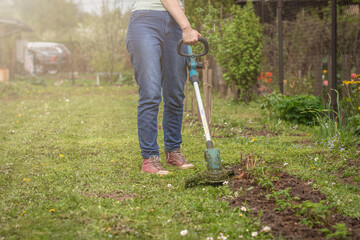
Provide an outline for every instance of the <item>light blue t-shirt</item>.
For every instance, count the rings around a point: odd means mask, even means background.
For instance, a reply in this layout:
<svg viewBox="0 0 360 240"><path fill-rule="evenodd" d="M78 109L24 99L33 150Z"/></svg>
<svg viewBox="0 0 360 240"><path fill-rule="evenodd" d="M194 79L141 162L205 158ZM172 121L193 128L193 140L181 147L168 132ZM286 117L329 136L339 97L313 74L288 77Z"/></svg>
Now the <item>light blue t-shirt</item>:
<svg viewBox="0 0 360 240"><path fill-rule="evenodd" d="M166 10L161 1L162 0L135 0L132 9L132 11L141 10L147 10L162 11L166 11ZM184 9L182 0L179 0L179 2L182 8Z"/></svg>

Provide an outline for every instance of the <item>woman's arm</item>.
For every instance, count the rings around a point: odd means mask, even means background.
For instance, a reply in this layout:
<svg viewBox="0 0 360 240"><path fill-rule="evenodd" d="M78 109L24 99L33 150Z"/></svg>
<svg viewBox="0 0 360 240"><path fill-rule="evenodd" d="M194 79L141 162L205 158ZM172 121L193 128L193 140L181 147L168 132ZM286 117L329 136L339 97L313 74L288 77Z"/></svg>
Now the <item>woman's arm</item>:
<svg viewBox="0 0 360 240"><path fill-rule="evenodd" d="M178 1L179 0L161 0L162 3L167 10L172 16L182 29L182 38L185 44L190 45L195 45L198 41L198 37L202 35L192 28L187 18Z"/></svg>

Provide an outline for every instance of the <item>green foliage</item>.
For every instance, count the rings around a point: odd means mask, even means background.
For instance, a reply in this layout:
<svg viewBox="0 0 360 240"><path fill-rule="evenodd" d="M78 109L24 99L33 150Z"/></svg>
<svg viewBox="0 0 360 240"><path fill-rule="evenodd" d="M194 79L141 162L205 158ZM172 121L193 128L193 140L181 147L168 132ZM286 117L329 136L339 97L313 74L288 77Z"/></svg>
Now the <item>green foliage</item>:
<svg viewBox="0 0 360 240"><path fill-rule="evenodd" d="M320 231L324 232L326 235L326 239L339 239L343 240L344 239L348 239L348 237L350 234L345 224L343 223L338 223L332 226L335 230L336 231L332 233L329 229L325 228L321 229Z"/></svg>
<svg viewBox="0 0 360 240"><path fill-rule="evenodd" d="M342 84L344 96L343 100L339 103L344 113L345 121L346 126L350 132L360 135L360 75L356 75L354 74L353 78L349 81L343 81L343 86Z"/></svg>
<svg viewBox="0 0 360 240"><path fill-rule="evenodd" d="M267 194L266 197L267 199L274 198L275 200L276 205L278 205L280 206L276 208L273 210L283 211L287 208L292 206L292 202L296 200L299 200L299 197L291 197L290 193L289 192L291 188L289 187L283 190L275 191L274 192L273 190L271 194Z"/></svg>
<svg viewBox="0 0 360 240"><path fill-rule="evenodd" d="M353 137L353 133L356 133L357 126L353 126L346 124L350 121L346 117L348 116L347 111L342 108L343 104L341 103L339 94L336 90L337 97L336 98L337 103L336 104L337 108L336 111L333 110L330 101L327 105L327 109L319 111L314 111L316 118L317 123L319 126L319 130L318 134L320 138L324 140L332 143L338 145L344 144L349 145L355 140ZM356 115L354 115L352 119L356 121ZM338 150L339 145L334 148Z"/></svg>
<svg viewBox="0 0 360 240"><path fill-rule="evenodd" d="M278 170L266 165L260 165L262 166L257 166L253 167L248 170L250 175L254 177L256 180L257 184L264 188L269 189L273 188L273 183L275 180L279 180L279 178L277 176Z"/></svg>
<svg viewBox="0 0 360 240"><path fill-rule="evenodd" d="M186 14L190 22L195 28L200 30L200 31L204 36L209 37L202 31L203 25L203 24L207 24L207 20L203 17L209 15L210 9L216 9L217 14L216 17L217 19L221 19L222 16L225 15L230 12L230 8L234 5L234 1L232 0L199 0L195 1L189 0L185 0L185 6ZM201 11L201 13L198 12Z"/></svg>
<svg viewBox="0 0 360 240"><path fill-rule="evenodd" d="M316 118L316 114L314 114L314 111L318 111L322 109L321 99L317 97L308 95L298 95L296 96L286 96L280 101L276 107L280 118L284 120L299 124L303 124L310 125L315 123Z"/></svg>
<svg viewBox="0 0 360 240"><path fill-rule="evenodd" d="M282 94L275 92L273 92L273 93L265 95L262 98L261 96L260 102L261 100L260 108L265 109L267 109L269 113L269 117L272 117L273 112L275 112L277 106L283 98L284 97Z"/></svg>
<svg viewBox="0 0 360 240"><path fill-rule="evenodd" d="M240 99L248 104L252 97L252 89L260 72L260 67L262 43L262 29L257 16L255 15L252 3L250 1L243 7L236 5L231 8L231 18L222 21L221 28L222 33L217 42L217 47L216 58L218 62L224 70L224 78L227 84L232 87L236 103Z"/></svg>
<svg viewBox="0 0 360 240"><path fill-rule="evenodd" d="M316 203L306 200L308 201L304 201L300 204L293 206L298 216L303 216L302 223L310 227L320 224L320 225L325 224L327 224L329 215L330 215L331 211L329 206L325 205L325 201L323 200L318 203Z"/></svg>

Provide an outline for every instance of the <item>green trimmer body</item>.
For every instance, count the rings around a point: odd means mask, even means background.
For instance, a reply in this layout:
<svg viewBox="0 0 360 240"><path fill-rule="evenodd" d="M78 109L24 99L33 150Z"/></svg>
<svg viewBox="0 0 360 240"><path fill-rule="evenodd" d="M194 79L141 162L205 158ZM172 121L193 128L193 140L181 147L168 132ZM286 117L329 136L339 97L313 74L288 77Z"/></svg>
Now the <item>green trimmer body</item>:
<svg viewBox="0 0 360 240"><path fill-rule="evenodd" d="M190 46L188 46L188 54L181 53L181 48L184 41L180 40L177 47L178 53L182 56L188 57L189 80L190 80L194 87L196 97L204 131L206 140L206 148L204 155L205 159L207 163L207 169L203 172L194 176L190 176L186 179L185 184L186 187L190 187L198 185L209 184L219 184L224 182L228 180L231 172L226 170L222 165L220 156L220 152L218 148L214 148L213 143L211 139L210 133L203 105L199 88L199 78L196 69L198 68L202 68L203 64L196 61L202 56L206 55L209 47L206 39L202 37L199 37L199 42L203 43L205 48L203 53L196 55L193 54Z"/></svg>

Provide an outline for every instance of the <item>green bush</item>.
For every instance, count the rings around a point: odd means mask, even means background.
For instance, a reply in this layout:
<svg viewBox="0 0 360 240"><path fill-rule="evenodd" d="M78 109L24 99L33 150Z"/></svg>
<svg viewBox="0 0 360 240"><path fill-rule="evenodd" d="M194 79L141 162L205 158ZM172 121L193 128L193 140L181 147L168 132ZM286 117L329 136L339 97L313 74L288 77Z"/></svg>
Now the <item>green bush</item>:
<svg viewBox="0 0 360 240"><path fill-rule="evenodd" d="M241 100L248 104L252 97L253 87L256 83L257 75L259 77L262 54L262 28L258 17L255 15L252 3L249 0L245 7L241 7L236 4L231 10L231 18L224 20L221 25L221 35L217 44L217 48L216 59L224 71L224 79L228 86L230 86L235 96L235 102Z"/></svg>
<svg viewBox="0 0 360 240"><path fill-rule="evenodd" d="M275 92L273 92L273 93L265 95L264 96L260 98L261 103L260 106L261 109L267 109L269 113L269 117L271 118L272 117L276 107L283 98L284 97L282 94Z"/></svg>
<svg viewBox="0 0 360 240"><path fill-rule="evenodd" d="M323 107L321 103L321 99L317 97L309 95L299 95L295 96L286 96L280 101L276 107L276 110L280 118L284 120L300 124L306 124L308 125L316 123L316 114L313 112L318 112L322 110Z"/></svg>

